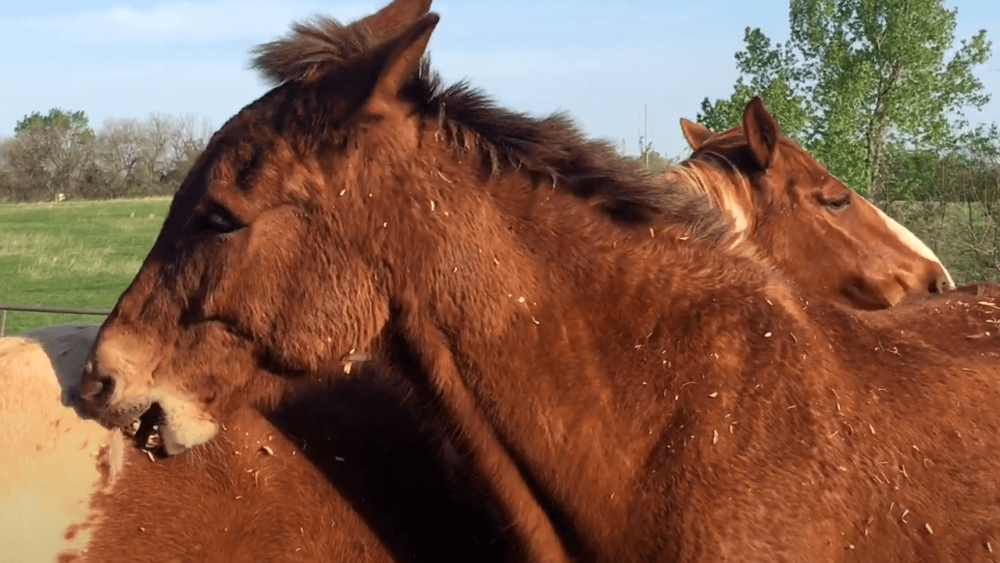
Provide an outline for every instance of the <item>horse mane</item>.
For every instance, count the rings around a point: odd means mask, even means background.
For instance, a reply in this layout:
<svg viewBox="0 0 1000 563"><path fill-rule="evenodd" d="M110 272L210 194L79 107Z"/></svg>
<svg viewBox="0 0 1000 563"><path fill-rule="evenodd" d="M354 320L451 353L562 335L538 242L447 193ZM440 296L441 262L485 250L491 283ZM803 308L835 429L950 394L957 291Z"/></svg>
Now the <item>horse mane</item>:
<svg viewBox="0 0 1000 563"><path fill-rule="evenodd" d="M501 107L490 97L464 80L446 87L438 72L431 69L429 56L424 56L418 70L400 94L422 117L436 120L439 134L449 141L453 150L479 153L485 174L497 175L506 169L522 170L550 181L554 189L561 189L590 202L620 222L644 224L661 219L684 225L690 237L720 240L730 228L702 191L694 189L684 181L664 181L663 177L655 177L637 163L620 157L609 141L589 139L565 112L557 112L541 118ZM331 18L317 17L313 21L293 24L291 33L281 39L255 47L251 66L276 87L289 83L303 83L306 79L344 67L355 57L377 46L381 39L360 20L346 26Z"/></svg>
<svg viewBox="0 0 1000 563"><path fill-rule="evenodd" d="M667 181L683 182L698 189L706 194L713 206L725 213L731 222L733 230L740 235L753 230L755 217L753 210L753 197L751 184L734 160L739 160L732 150L746 150L746 144L742 137L728 132L724 136L718 135L711 138L697 151L680 165L668 167L663 174Z"/></svg>

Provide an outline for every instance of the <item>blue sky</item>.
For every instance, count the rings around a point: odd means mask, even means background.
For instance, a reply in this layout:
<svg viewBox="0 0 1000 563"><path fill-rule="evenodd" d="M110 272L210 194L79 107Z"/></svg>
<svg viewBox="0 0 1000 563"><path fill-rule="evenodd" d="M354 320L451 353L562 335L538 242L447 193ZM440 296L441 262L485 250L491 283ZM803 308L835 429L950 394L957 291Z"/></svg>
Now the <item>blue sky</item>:
<svg viewBox="0 0 1000 563"><path fill-rule="evenodd" d="M679 117L695 118L702 98L727 96L737 75L733 55L741 48L744 27L759 27L775 41L787 39L787 1L716 0L712 2L674 2L647 0L614 3L591 0L434 0L433 9L443 17L429 44L433 64L448 81L466 78L509 107L539 115L566 109L591 135L626 143L626 150L634 154L643 125L643 104L647 105L649 137L657 150L673 156L686 149L678 124ZM86 112L95 128L109 118L146 118L153 112L177 115L191 114L209 121L213 130L267 89L247 65L249 48L284 34L290 22L320 13L347 21L372 12L382 5L382 0L241 0L161 1L35 0L29 5L0 4L0 136L12 136L15 123L27 113L58 107ZM983 27L994 42L994 57L978 74L995 99L981 114L970 115L975 121L1000 122L1000 4L994 0L954 0L948 4L959 8L957 37L966 38Z"/></svg>

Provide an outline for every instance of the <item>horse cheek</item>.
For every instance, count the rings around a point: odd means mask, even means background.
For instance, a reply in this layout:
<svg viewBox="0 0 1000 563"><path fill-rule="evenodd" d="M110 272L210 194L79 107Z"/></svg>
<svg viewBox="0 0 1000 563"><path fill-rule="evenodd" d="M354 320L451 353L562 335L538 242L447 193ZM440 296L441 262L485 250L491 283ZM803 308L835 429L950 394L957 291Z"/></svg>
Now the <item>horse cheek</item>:
<svg viewBox="0 0 1000 563"><path fill-rule="evenodd" d="M345 255L335 255L329 258L328 268L319 269L312 272L316 279L305 286L313 288L312 294L302 296L297 305L300 309L298 317L299 326L308 327L308 334L302 334L299 338L311 338L315 343L312 348L323 355L315 359L320 365L337 360L349 353L366 349L388 320L389 314L388 302L373 270L357 258L349 258Z"/></svg>

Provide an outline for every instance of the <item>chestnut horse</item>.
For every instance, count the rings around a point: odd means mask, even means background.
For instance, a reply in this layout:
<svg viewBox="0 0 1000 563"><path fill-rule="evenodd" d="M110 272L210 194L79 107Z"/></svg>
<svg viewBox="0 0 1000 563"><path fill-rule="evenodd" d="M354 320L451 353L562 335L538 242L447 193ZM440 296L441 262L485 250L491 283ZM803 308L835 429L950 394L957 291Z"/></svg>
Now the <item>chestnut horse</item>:
<svg viewBox="0 0 1000 563"><path fill-rule="evenodd" d="M317 483L316 472L303 456L285 456L282 472L239 507L244 511L268 511L262 504L272 502L287 507L283 516L304 524L312 515L340 522L336 534L327 535L327 543L292 545L303 536L282 537L281 523L264 522L253 530L225 518L236 492L213 489L211 476L245 477L234 465L259 455L260 449L237 443L247 436L272 436L268 448L297 449L256 411L245 410L227 420L227 438L213 440L204 452L172 459L162 467L146 466L141 453L95 423L81 419L54 400L53 394L37 394L35 383L52 389L51 362L62 379L79 376L83 356L97 334L97 325L59 325L34 331L25 339L0 339L0 378L21 394L0 404L0 418L10 419L0 430L10 461L32 467L28 471L6 466L8 497L0 510L0 556L52 560L54 554L80 553L99 561L160 559L167 551L180 558L201 554L236 557L226 536L267 538L267 544L242 544L247 553L260 554L264 548L300 561L335 554L353 560L379 561L391 558L381 539L328 487ZM892 220L871 212L872 206L839 184L824 186L835 194L815 195L802 186L793 194L774 194L775 166L756 174L751 159L740 158L740 152L749 150L739 128L728 131L730 143L704 143L714 135L702 126L681 119L682 128L695 153L691 159L667 171L667 178L686 180L708 193L715 205L724 209L734 228L754 239L793 278L801 271L794 266L804 259L802 245L813 237L811 248L853 253L857 260L830 259L812 263L820 269L863 264L858 238L849 228L872 225L864 239L893 243L891 265L901 273L890 281L920 279L919 271L944 276L948 274L923 244L906 245L915 238ZM390 409L371 409L383 419L381 427L395 434L407 431L406 408ZM378 436L355 415L353 425L335 424L327 414L324 429L336 431L347 425L371 445ZM172 490L171 527L153 523L166 517L144 507L163 502L156 495ZM306 491L318 498L332 497L312 512L298 513L294 499ZM386 390L376 388L362 394L351 393L352 401L369 405ZM819 166L802 150L797 159L785 159L785 169L792 162L807 170ZM849 304L861 307L878 301L891 305L886 291ZM268 499L268 492L292 485L294 498ZM401 471L373 481L383 488L407 473ZM254 452L249 458L223 455L212 448ZM823 229L848 230L833 244ZM406 511L397 501L380 507L391 514ZM781 260L777 250L798 252L797 260ZM780 248L760 233L775 233L783 243ZM77 448L70 436L77 434L91 448ZM37 417L51 412L54 428ZM367 487L355 485L354 496L365 496ZM206 518L225 522L222 526L206 527ZM841 272L829 271L821 279L836 280ZM411 452L407 464L411 477L416 459ZM831 210L820 203L847 200ZM400 419L399 428L386 427L384 421ZM55 441L42 440L45 432L59 434ZM351 452L352 468L364 457ZM28 554L24 550L46 550L50 555ZM126 456L132 457L128 472L122 473ZM350 551L351 545L363 550L364 556ZM53 508L38 499L50 496ZM816 290L824 298L842 297ZM914 282L903 290L923 289ZM791 217L800 221L796 228L788 224ZM46 443L44 450L35 448L36 441ZM423 466L432 472L435 465L425 461ZM110 460L112 450L117 452L117 464ZM809 277L795 280L808 287ZM879 291L878 282L864 286ZM857 278L872 277L860 270ZM788 202L790 195L798 195L795 203ZM143 527L142 536L130 533ZM200 543L200 552L188 551ZM349 535L351 542L336 543Z"/></svg>
<svg viewBox="0 0 1000 563"><path fill-rule="evenodd" d="M699 124L681 118L681 129L694 153L678 166L667 168L667 180L686 181L707 193L715 206L722 209L736 231L744 233L758 246L767 258L792 280L820 298L838 301L860 309L878 309L892 306L910 295L940 294L955 287L951 276L934 253L911 232L844 185L791 139L779 136L783 149L781 158L760 164L753 157L748 142L748 122L718 134ZM767 127L780 135L778 123L765 110L759 117L770 122Z"/></svg>
<svg viewBox="0 0 1000 563"><path fill-rule="evenodd" d="M665 183L619 157L608 144L586 140L565 116L538 119L502 109L464 84L445 88L421 60L439 17L430 12L382 41L337 41L321 21L265 48L256 61L278 84L218 130L178 191L151 252L97 335L76 394L79 407L110 428L156 418L167 451L174 454L212 439L228 411L284 398L298 382L360 350L409 379L421 397L421 415L440 424L510 523L507 534L531 561L893 561L988 560L1000 532L1000 452L994 446L1000 427L996 285L986 284L869 313L820 300L803 307L804 291L784 281L751 244L732 233L701 192ZM748 153L762 169L791 151L756 98L745 109Z"/></svg>
<svg viewBox="0 0 1000 563"><path fill-rule="evenodd" d="M372 379L364 364L347 376L339 369L329 385L280 406L266 417L255 409L243 408L225 418L225 430L208 443L156 463L120 432L81 418L61 403L62 390L72 386L97 333L98 325L68 324L40 328L23 335L0 338L0 382L7 391L0 397L0 438L5 454L0 459L0 561L51 561L149 563L168 561L255 561L387 563L391 561L498 561L505 544L494 541L494 525L484 513L471 511L433 453L399 390L383 378Z"/></svg>

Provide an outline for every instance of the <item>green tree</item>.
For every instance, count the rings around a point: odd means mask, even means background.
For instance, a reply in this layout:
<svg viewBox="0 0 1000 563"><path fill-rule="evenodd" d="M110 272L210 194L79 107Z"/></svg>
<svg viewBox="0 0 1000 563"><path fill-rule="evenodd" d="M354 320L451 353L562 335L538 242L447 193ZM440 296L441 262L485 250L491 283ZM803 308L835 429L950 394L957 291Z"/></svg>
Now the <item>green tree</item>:
<svg viewBox="0 0 1000 563"><path fill-rule="evenodd" d="M35 131L51 127L59 130L77 133L86 133L93 134L89 126L89 121L84 111L71 112L52 107L47 115L43 115L36 111L26 116L15 125L15 136L26 132Z"/></svg>
<svg viewBox="0 0 1000 563"><path fill-rule="evenodd" d="M81 172L88 160L92 158L92 148L94 136L84 112L68 112L54 107L46 116L34 111L16 124L14 140L8 151L9 167L25 198L31 198L35 192L44 192L51 198L55 198L56 194L76 191Z"/></svg>
<svg viewBox="0 0 1000 563"><path fill-rule="evenodd" d="M698 120L716 130L738 124L743 106L751 95L760 95L788 135L796 139L846 183L863 194L881 200L891 197L885 190L887 156L892 145L913 148L931 148L955 144L968 127L963 113L967 108L981 109L990 99L972 70L989 60L991 45L984 29L955 46L956 9L947 9L942 0L790 0L790 41L775 45L758 29L746 29L745 49L735 56L741 74L729 98L712 102L705 98Z"/></svg>
<svg viewBox="0 0 1000 563"><path fill-rule="evenodd" d="M758 29L746 28L744 38L747 49L736 54L737 69L741 72L734 86L734 91L731 97L710 102L706 97L701 104L702 111L697 115L697 120L714 131L722 131L739 124L747 102L755 95L759 95L766 103L768 110L779 121L783 134L801 140L814 110L809 98L802 92L797 92L796 88L807 80L807 75L791 45L778 43L772 47L770 39Z"/></svg>

